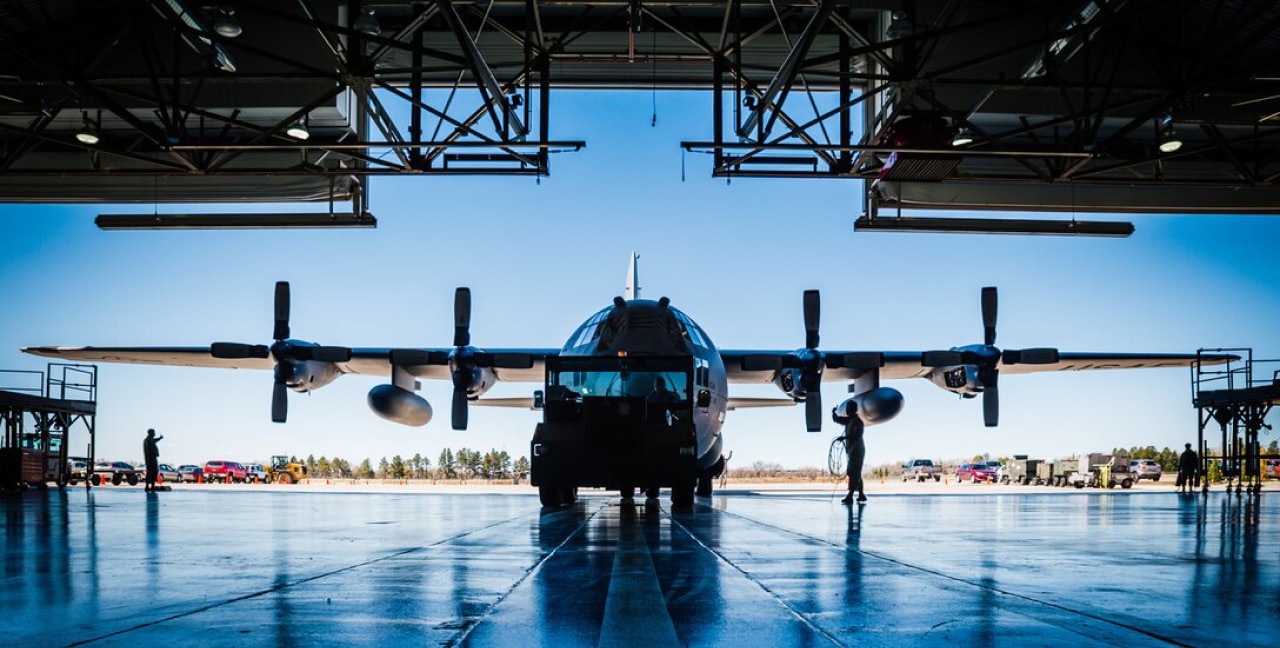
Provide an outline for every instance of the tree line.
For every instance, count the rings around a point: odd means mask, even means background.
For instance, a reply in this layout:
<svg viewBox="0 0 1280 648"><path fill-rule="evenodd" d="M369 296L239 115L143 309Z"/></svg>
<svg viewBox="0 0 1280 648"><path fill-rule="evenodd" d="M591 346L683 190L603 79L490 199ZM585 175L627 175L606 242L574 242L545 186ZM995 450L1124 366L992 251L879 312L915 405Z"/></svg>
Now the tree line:
<svg viewBox="0 0 1280 648"><path fill-rule="evenodd" d="M380 458L375 464L369 457L354 465L343 458L308 455L305 459L290 457L291 462L300 463L305 466L309 477L323 479L508 479L525 478L529 471L529 460L524 456L514 459L504 450L492 450L484 452L463 447L457 450L446 448L441 451L435 463L420 453L408 458L398 455Z"/></svg>

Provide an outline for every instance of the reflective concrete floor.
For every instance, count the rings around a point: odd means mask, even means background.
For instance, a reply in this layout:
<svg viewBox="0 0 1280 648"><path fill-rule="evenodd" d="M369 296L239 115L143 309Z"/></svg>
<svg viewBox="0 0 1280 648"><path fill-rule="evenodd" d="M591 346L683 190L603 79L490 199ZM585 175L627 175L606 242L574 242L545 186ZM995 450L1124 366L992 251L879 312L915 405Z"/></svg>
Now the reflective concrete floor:
<svg viewBox="0 0 1280 648"><path fill-rule="evenodd" d="M624 507L615 497L587 492L575 507L541 511L534 496L397 493L355 494L183 491L147 495L134 488L3 495L0 646L365 646L676 646L940 645L1274 645L1280 635L1280 497L1159 493L879 496L863 507L846 508L824 493L727 492L686 512L671 512L667 501Z"/></svg>

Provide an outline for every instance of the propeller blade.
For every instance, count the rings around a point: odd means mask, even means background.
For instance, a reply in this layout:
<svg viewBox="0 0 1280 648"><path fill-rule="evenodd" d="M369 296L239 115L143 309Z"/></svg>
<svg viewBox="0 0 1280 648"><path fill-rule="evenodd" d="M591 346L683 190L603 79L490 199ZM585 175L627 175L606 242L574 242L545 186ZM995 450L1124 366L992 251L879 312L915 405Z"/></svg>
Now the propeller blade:
<svg viewBox="0 0 1280 648"><path fill-rule="evenodd" d="M921 366L936 367L950 366L964 364L962 353L954 351L926 351L922 353L921 362Z"/></svg>
<svg viewBox="0 0 1280 648"><path fill-rule="evenodd" d="M822 406L821 390L814 390L807 393L805 403L806 428L808 432L821 432L824 414Z"/></svg>
<svg viewBox="0 0 1280 648"><path fill-rule="evenodd" d="M452 412L452 428L455 430L464 430L467 428L468 416L468 400L466 390L455 389L453 393Z"/></svg>
<svg viewBox="0 0 1280 648"><path fill-rule="evenodd" d="M419 349L394 349L390 351L390 363L399 366L432 365L447 365L449 361L447 352L417 350Z"/></svg>
<svg viewBox="0 0 1280 648"><path fill-rule="evenodd" d="M282 340L290 337L289 321L290 317L290 284L285 281L278 281L275 287L275 322L273 338L277 340Z"/></svg>
<svg viewBox="0 0 1280 648"><path fill-rule="evenodd" d="M984 423L986 427L997 427L999 418L999 398L998 383L995 378L994 372L990 384L986 385L983 392L983 409Z"/></svg>
<svg viewBox="0 0 1280 648"><path fill-rule="evenodd" d="M302 356L306 359L323 362L340 363L349 362L352 355L351 349L345 347L323 346L315 347L297 347L300 356Z"/></svg>
<svg viewBox="0 0 1280 648"><path fill-rule="evenodd" d="M825 356L826 367L832 369L877 369L884 366L883 354L878 352L852 352L840 355L835 354Z"/></svg>
<svg viewBox="0 0 1280 648"><path fill-rule="evenodd" d="M744 355L741 359L741 366L744 371L766 371L771 370L775 371L783 368L783 361L782 357L778 355L762 354L755 354L753 355Z"/></svg>
<svg viewBox="0 0 1280 648"><path fill-rule="evenodd" d="M997 287L989 286L983 288L981 292L981 306L984 329L984 344L990 346L995 344L996 336L997 308Z"/></svg>
<svg viewBox="0 0 1280 648"><path fill-rule="evenodd" d="M210 352L213 358L228 359L269 358L269 348L263 345L252 345L239 343L221 342L216 342L211 345Z"/></svg>
<svg viewBox="0 0 1280 648"><path fill-rule="evenodd" d="M493 368L504 369L529 369L533 367L534 359L531 354L507 353L501 354L486 354L488 365Z"/></svg>
<svg viewBox="0 0 1280 648"><path fill-rule="evenodd" d="M1060 356L1058 349L1054 348L1029 348L1018 350L1003 350L1003 359L1006 364L1026 364L1037 365L1054 364L1059 362Z"/></svg>
<svg viewBox="0 0 1280 648"><path fill-rule="evenodd" d="M803 309L806 338L805 347L811 349L817 348L819 344L820 300L819 290L806 290L803 295Z"/></svg>
<svg viewBox="0 0 1280 648"><path fill-rule="evenodd" d="M288 402L287 393L287 388L285 384L278 382L274 384L271 411L273 423L285 423L287 419Z"/></svg>
<svg viewBox="0 0 1280 648"><path fill-rule="evenodd" d="M468 346L470 342L469 328L471 317L471 294L469 288L465 287L456 288L454 309L455 315L455 328L454 347Z"/></svg>

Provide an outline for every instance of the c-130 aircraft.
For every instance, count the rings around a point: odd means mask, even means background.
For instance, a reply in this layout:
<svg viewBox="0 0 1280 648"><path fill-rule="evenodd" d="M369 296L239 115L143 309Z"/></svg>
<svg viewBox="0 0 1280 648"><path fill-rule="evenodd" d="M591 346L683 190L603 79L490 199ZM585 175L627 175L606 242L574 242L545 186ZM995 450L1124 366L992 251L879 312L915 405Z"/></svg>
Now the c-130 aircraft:
<svg viewBox="0 0 1280 648"><path fill-rule="evenodd" d="M574 503L578 487L604 487L632 499L638 487L654 500L662 487L670 488L672 506L689 507L697 497L711 497L713 480L724 470L722 426L728 409L804 404L807 431L820 432L824 415L820 387L823 381L847 381L851 395L831 411L834 419L847 427L851 489L861 491L863 427L887 423L901 412L905 397L881 380L920 377L967 399L982 395L985 425L998 425L998 380L1001 373L1188 366L1198 358L1195 354L1064 353L1052 348L1003 349L995 348L997 296L994 286L982 289L983 343L932 351L848 351L819 349L820 297L816 289L803 292L804 347L793 350L718 350L704 330L664 296L656 301L640 298L636 254L631 254L625 293L586 320L561 348L476 348L469 339L471 296L469 288L456 289L454 346L429 348L354 348L320 345L290 337L290 285L276 283L274 342L269 346L223 342L194 347L23 347L25 353L66 360L274 370L272 421L284 424L287 417L287 390L304 393L319 389L345 374L390 375L390 383L373 386L366 399L371 410L384 419L413 427L428 424L434 412L427 400L416 394L420 378L452 381L452 428L466 430L469 404L542 409L543 417L531 437L531 483L538 488L543 507ZM499 380L544 383L532 398L480 398ZM784 398L734 398L727 391L730 383L773 383ZM1201 362L1224 362L1228 358L1200 357Z"/></svg>

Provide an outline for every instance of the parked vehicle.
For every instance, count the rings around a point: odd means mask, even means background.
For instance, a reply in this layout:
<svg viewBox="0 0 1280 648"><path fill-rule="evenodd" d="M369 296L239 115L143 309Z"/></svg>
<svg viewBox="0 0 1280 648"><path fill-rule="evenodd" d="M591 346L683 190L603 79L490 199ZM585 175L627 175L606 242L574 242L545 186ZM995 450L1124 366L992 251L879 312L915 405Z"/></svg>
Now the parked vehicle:
<svg viewBox="0 0 1280 648"><path fill-rule="evenodd" d="M203 481L203 470L200 466L194 465L183 465L177 468L182 482L191 482L193 483Z"/></svg>
<svg viewBox="0 0 1280 648"><path fill-rule="evenodd" d="M109 481L114 485L120 485L123 481L136 486L141 478L142 474L134 465L121 461L109 462L103 461L95 464L93 468L94 475L91 479L92 484L96 486Z"/></svg>
<svg viewBox="0 0 1280 648"><path fill-rule="evenodd" d="M1280 479L1280 459L1269 459L1265 461L1264 466L1263 477L1270 479Z"/></svg>
<svg viewBox="0 0 1280 648"><path fill-rule="evenodd" d="M298 482L305 478L307 474L307 470L304 464L289 461L289 457L281 455L271 457L272 461L270 474L270 478L273 483L293 484Z"/></svg>
<svg viewBox="0 0 1280 648"><path fill-rule="evenodd" d="M242 464L246 471L246 481L265 482L270 483L270 473L263 465L255 463L246 463Z"/></svg>
<svg viewBox="0 0 1280 648"><path fill-rule="evenodd" d="M1159 481L1162 475L1162 469L1159 463L1152 459L1135 459L1130 461L1130 471L1133 475L1135 480L1138 481L1145 479L1153 481Z"/></svg>
<svg viewBox="0 0 1280 648"><path fill-rule="evenodd" d="M918 482L927 481L930 477L935 481L940 481L942 471L941 466L937 465L930 459L914 459L902 466L902 478L903 482L913 479Z"/></svg>
<svg viewBox="0 0 1280 648"><path fill-rule="evenodd" d="M79 482L87 479L88 468L89 464L87 459L73 458L68 458L68 483L73 486Z"/></svg>
<svg viewBox="0 0 1280 648"><path fill-rule="evenodd" d="M171 483L180 483L181 479L179 471L169 464L159 464L158 469L158 475L162 483L166 482Z"/></svg>
<svg viewBox="0 0 1280 648"><path fill-rule="evenodd" d="M994 479L996 470L984 463L970 463L961 465L956 471L956 480L959 482L968 479L974 482L981 481L986 482Z"/></svg>
<svg viewBox="0 0 1280 648"><path fill-rule="evenodd" d="M246 479L247 473L246 469L239 463L231 461L216 460L212 460L207 462L203 468L204 477L206 481L227 483L242 482Z"/></svg>
<svg viewBox="0 0 1280 648"><path fill-rule="evenodd" d="M1025 485L1036 483L1038 469L1042 462L1037 459L1028 459L1026 455L1015 455L1010 465L1001 467L997 474L998 481L1003 484L1014 483Z"/></svg>

